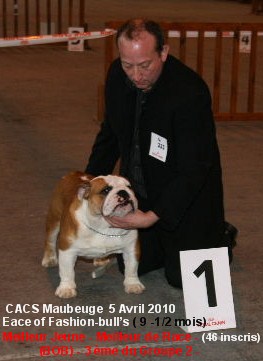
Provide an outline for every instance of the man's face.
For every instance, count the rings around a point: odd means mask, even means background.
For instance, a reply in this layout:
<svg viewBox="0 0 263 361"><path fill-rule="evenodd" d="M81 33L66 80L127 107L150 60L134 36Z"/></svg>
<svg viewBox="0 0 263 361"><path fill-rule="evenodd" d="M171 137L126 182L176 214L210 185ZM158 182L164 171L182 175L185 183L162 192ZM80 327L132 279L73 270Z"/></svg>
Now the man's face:
<svg viewBox="0 0 263 361"><path fill-rule="evenodd" d="M142 31L137 39L130 40L121 35L118 41L118 46L122 67L128 77L135 85L139 89L146 91L150 90L159 77L168 54L168 45L165 46L161 53L156 52L156 41L155 37L146 31Z"/></svg>

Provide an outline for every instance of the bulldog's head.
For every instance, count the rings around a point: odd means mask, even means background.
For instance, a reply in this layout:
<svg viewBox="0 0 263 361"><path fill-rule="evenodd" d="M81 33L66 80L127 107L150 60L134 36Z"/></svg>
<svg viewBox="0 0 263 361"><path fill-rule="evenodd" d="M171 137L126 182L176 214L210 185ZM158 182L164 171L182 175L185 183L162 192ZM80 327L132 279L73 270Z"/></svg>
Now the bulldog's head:
<svg viewBox="0 0 263 361"><path fill-rule="evenodd" d="M108 175L106 176L100 176L92 179L89 183L89 187L84 191L83 198L88 199L89 207L93 214L101 214L104 216L117 216L122 217L131 212L135 211L138 206L137 200L131 188L129 181L124 178L119 176Z"/></svg>

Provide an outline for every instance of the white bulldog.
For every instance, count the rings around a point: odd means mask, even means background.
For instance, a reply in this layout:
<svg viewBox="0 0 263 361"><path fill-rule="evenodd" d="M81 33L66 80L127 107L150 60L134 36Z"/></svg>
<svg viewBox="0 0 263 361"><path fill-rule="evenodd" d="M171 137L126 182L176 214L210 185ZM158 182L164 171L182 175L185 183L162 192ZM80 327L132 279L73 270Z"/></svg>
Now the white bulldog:
<svg viewBox="0 0 263 361"><path fill-rule="evenodd" d="M141 293L146 288L139 280L137 272L138 266L139 251L138 234L137 230L127 230L116 228L112 228L103 216L117 216L121 217L137 209L137 201L128 181L124 178L111 175L98 177L91 179L85 173L75 172L62 178L55 189L48 213L46 225L46 236L44 256L42 262L43 267L51 267L59 264L60 284L54 293L61 298L70 298L77 295L76 289L74 268L77 257L82 256L95 259L94 264L108 263L107 257L105 261L95 260L117 253L122 253L125 265L124 284L126 293ZM56 253L58 239L58 259Z"/></svg>

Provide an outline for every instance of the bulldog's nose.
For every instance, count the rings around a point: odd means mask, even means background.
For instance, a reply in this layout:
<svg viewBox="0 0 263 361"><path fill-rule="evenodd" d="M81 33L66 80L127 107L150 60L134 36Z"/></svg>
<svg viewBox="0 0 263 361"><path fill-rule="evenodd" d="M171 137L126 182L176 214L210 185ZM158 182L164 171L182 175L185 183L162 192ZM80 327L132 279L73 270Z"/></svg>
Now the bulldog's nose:
<svg viewBox="0 0 263 361"><path fill-rule="evenodd" d="M124 199L122 200L126 200L129 199L129 195L127 191L123 190L121 190L117 192L117 195L122 198Z"/></svg>

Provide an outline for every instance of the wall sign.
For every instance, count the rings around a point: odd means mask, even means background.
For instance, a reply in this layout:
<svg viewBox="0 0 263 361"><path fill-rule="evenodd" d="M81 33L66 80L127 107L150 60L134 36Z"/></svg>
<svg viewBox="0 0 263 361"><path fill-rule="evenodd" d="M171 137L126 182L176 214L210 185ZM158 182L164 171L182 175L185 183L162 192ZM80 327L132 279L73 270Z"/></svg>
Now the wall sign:
<svg viewBox="0 0 263 361"><path fill-rule="evenodd" d="M250 53L251 51L251 31L240 31L239 48L239 52L242 53Z"/></svg>
<svg viewBox="0 0 263 361"><path fill-rule="evenodd" d="M68 51L84 51L84 40L82 39L75 39L77 40L68 41ZM84 32L84 28L80 27L69 27L68 32L70 34L75 33L75 34L79 33L83 33Z"/></svg>

